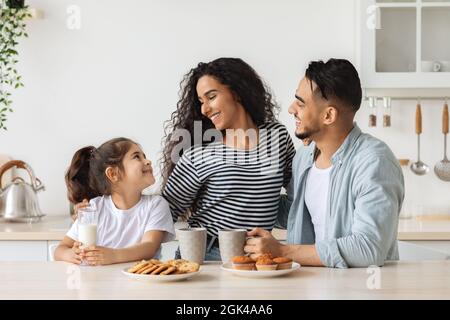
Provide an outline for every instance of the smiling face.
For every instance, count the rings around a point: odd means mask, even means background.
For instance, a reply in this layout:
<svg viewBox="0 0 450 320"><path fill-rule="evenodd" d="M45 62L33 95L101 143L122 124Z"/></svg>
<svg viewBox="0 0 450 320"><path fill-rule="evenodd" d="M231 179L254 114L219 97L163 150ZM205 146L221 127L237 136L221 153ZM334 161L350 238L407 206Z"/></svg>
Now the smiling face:
<svg viewBox="0 0 450 320"><path fill-rule="evenodd" d="M201 113L212 121L217 130L234 129L238 129L238 125L241 121L241 119L246 117L246 111L229 88L221 83L211 76L203 76L198 80L196 88L201 107Z"/></svg>
<svg viewBox="0 0 450 320"><path fill-rule="evenodd" d="M300 82L295 95L295 99L287 111L294 116L296 123L296 128L295 135L302 140L307 138L313 140L321 131L323 123L323 113L326 107L326 104L323 99L319 97L314 91L317 85L313 82L313 90L311 90L311 83L307 78L303 78Z"/></svg>
<svg viewBox="0 0 450 320"><path fill-rule="evenodd" d="M136 188L142 190L155 183L155 179L153 175L153 171L151 165L151 161L147 159L141 148L137 145L133 144L125 155L123 161L124 173L120 182L124 187Z"/></svg>

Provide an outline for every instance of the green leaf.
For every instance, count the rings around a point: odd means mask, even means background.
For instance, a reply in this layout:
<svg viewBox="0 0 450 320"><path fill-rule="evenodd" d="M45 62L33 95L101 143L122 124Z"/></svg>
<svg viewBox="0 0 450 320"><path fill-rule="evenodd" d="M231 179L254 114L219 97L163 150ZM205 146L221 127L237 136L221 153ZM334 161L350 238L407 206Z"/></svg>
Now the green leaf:
<svg viewBox="0 0 450 320"><path fill-rule="evenodd" d="M6 8L2 7L0 11L0 82L3 86L0 89L0 129L7 130L5 123L7 119L7 112L13 112L12 106L14 101L10 100L11 94L8 90L9 88L16 89L23 87L22 77L15 68L15 66L18 62L17 58L19 54L18 49L19 41L21 37L30 37L26 31L26 21L27 17L31 17L27 5L23 8L16 9L14 8ZM3 0L0 3L4 4Z"/></svg>

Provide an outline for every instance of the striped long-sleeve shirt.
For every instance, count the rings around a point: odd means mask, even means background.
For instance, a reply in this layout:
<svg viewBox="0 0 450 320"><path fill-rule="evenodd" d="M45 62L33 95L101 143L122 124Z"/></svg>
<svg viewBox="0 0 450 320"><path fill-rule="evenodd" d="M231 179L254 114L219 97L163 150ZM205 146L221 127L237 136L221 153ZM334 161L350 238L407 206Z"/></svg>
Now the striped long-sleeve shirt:
<svg viewBox="0 0 450 320"><path fill-rule="evenodd" d="M191 227L206 227L209 235L218 236L218 230L227 229L250 229L256 227L261 227L269 230L273 228L276 221L281 188L289 183L291 176L291 166L295 151L290 135L283 124L272 122L259 126L259 143L254 149L244 150L231 148L220 142L214 142L207 145L196 145L185 151L177 163L167 182L163 195L169 203L174 221L191 209L193 204L195 209L189 217L188 222Z"/></svg>

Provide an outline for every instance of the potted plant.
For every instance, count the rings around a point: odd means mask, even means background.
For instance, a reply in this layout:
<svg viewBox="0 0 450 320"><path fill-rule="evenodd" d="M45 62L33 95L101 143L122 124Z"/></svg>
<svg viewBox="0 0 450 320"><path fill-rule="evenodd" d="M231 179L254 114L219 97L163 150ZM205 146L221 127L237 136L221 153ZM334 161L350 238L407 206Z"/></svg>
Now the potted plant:
<svg viewBox="0 0 450 320"><path fill-rule="evenodd" d="M17 49L18 43L18 39L22 37L29 37L25 30L25 19L31 17L28 9L23 0L0 0L0 129L7 129L5 125L7 112L12 112L11 90L24 86L16 69L18 53Z"/></svg>

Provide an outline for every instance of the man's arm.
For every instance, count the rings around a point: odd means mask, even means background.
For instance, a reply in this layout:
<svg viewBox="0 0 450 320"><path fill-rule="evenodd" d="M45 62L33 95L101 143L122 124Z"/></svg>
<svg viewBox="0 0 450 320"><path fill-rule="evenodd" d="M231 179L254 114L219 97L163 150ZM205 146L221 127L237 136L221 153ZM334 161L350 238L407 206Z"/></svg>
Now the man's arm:
<svg viewBox="0 0 450 320"><path fill-rule="evenodd" d="M270 253L275 257L281 257L281 256L289 258L302 265L309 266L324 266L318 255L314 245L286 245L279 242L273 237L269 231L260 228L256 228L248 233L248 237L255 237L248 240L244 249L245 253L250 253L252 258L255 259L262 253Z"/></svg>
<svg viewBox="0 0 450 320"><path fill-rule="evenodd" d="M315 245L281 245L280 252L280 256L286 257L291 259L296 262L297 262L301 265L308 266L315 266L322 267L324 266L316 250Z"/></svg>
<svg viewBox="0 0 450 320"><path fill-rule="evenodd" d="M398 215L404 195L404 184L401 169L388 157L379 154L375 159L372 155L369 159L365 159L364 165L360 166L358 176L353 187L356 194L355 207L353 213L353 223L350 235L336 239L323 240L316 243L316 250L321 260L326 266L342 268L351 267L367 267L371 265L382 266L387 257L390 248L397 235Z"/></svg>
<svg viewBox="0 0 450 320"><path fill-rule="evenodd" d="M404 183L401 171L391 160L380 156L376 160L366 161L367 165L359 167L364 173L355 186L358 193L353 214L354 218L351 235L335 239L318 241L315 245L282 245L266 231L258 228L251 231L247 235L255 237L248 240L244 251L255 257L260 254L269 252L276 256L286 256L303 265L318 266L322 265L336 268L359 267L366 267L372 265L383 265L391 245L396 237L396 229L398 225L398 214L404 195Z"/></svg>

